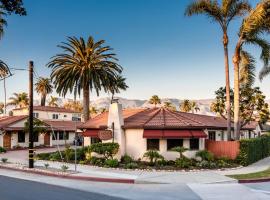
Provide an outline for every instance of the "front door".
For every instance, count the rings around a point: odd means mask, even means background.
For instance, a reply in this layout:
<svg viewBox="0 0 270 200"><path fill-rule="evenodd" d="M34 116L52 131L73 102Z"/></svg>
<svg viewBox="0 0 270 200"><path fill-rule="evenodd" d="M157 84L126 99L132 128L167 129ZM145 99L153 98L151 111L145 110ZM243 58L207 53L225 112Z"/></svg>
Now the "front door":
<svg viewBox="0 0 270 200"><path fill-rule="evenodd" d="M44 145L46 146L50 146L50 133L46 133L44 136Z"/></svg>
<svg viewBox="0 0 270 200"><path fill-rule="evenodd" d="M3 147L6 149L11 149L11 134L10 133L6 133L3 137Z"/></svg>

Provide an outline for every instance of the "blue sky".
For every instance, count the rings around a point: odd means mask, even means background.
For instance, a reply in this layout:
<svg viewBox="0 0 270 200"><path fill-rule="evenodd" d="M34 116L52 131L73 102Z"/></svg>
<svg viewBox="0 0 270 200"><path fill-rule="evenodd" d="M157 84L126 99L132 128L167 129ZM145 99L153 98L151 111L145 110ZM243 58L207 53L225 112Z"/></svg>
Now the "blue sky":
<svg viewBox="0 0 270 200"><path fill-rule="evenodd" d="M163 98L177 98L200 99L213 98L215 90L224 84L225 80L224 69L223 50L221 42L221 32L217 24L212 23L204 16L184 17L184 9L191 0L67 0L48 0L44 1L24 0L28 14L26 17L8 16L8 25L4 37L0 42L0 58L12 67L19 68L26 68L29 60L34 60L37 74L43 76L50 76L50 70L45 67L51 56L62 51L56 47L59 43L65 41L67 36L81 36L85 38L91 35L97 40L105 39L107 44L113 47L123 67L129 88L126 92L122 92L119 96L130 98L148 99L151 95L156 94ZM21 71L16 71L14 76L7 81L8 97L14 92L27 91L28 83L28 73ZM237 38L237 30L240 20L232 22L229 31L231 53ZM257 81L257 85L261 87L266 96L270 99L270 76L261 83ZM3 101L3 83L0 81L0 101ZM258 48L249 48L250 52L258 57ZM262 67L259 61L257 67L258 71ZM108 97L103 92L100 97ZM258 1L252 0L253 6ZM97 99L96 95L92 94L92 98ZM231 83L233 83L233 77L231 72Z"/></svg>

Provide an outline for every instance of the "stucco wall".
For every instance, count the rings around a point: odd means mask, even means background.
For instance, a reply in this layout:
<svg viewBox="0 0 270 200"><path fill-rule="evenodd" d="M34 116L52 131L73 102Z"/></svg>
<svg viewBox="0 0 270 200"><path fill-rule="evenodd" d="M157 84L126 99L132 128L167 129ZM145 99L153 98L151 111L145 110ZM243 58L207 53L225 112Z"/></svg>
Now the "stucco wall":
<svg viewBox="0 0 270 200"><path fill-rule="evenodd" d="M75 133L73 132L69 132L69 139L65 141L66 140L52 140L52 136L51 135L51 140L50 144L53 146L58 145L73 144L74 139L75 137Z"/></svg>
<svg viewBox="0 0 270 200"><path fill-rule="evenodd" d="M0 131L0 146L3 147L3 133L4 132Z"/></svg>
<svg viewBox="0 0 270 200"><path fill-rule="evenodd" d="M135 159L143 158L143 154L147 151L147 139L143 138L143 129L129 129L125 131L126 139L126 153ZM164 156L166 160L175 160L180 155L176 152L170 151L167 150L167 140L165 139L161 139L159 145L160 143L160 151L159 149L160 154ZM194 157L197 151L195 150L190 150L183 153L188 157ZM205 140L203 139L199 139L199 149L202 150L204 149ZM183 146L187 148L189 148L190 147L189 143L189 139L184 139L183 142Z"/></svg>

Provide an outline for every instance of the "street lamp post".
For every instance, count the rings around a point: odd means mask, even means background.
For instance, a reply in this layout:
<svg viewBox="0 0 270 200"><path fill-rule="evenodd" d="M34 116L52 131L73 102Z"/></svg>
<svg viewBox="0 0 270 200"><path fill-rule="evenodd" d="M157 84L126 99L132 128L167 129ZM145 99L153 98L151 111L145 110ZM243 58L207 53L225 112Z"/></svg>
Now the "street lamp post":
<svg viewBox="0 0 270 200"><path fill-rule="evenodd" d="M34 142L33 125L33 66L33 61L30 61L29 64L29 168L34 168Z"/></svg>

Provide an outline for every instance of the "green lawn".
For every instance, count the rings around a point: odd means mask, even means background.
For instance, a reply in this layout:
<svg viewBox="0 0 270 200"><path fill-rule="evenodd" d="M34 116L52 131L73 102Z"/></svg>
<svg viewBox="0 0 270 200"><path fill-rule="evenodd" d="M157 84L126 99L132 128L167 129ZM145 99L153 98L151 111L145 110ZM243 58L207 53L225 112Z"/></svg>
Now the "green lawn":
<svg viewBox="0 0 270 200"><path fill-rule="evenodd" d="M239 180L250 179L268 178L270 178L270 167L269 169L262 171L254 173L244 174L238 174L232 175L228 175L228 177L234 178Z"/></svg>

